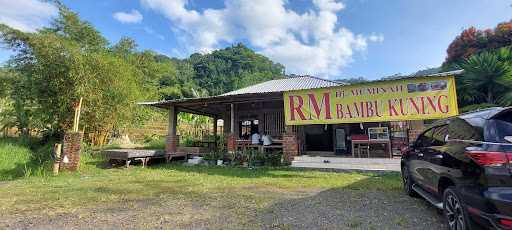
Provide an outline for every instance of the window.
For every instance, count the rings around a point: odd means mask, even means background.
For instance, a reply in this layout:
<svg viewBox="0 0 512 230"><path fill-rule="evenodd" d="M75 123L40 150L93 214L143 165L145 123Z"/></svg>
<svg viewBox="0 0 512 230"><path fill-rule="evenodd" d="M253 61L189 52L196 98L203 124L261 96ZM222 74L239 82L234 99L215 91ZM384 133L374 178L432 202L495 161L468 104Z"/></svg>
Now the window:
<svg viewBox="0 0 512 230"><path fill-rule="evenodd" d="M374 127L372 128L368 128L369 141L370 140L389 140L389 132L388 127Z"/></svg>
<svg viewBox="0 0 512 230"><path fill-rule="evenodd" d="M432 138L432 142L431 146L442 146L446 144L446 139L448 135L448 126L446 125L442 125L444 126L440 126L433 128Z"/></svg>
<svg viewBox="0 0 512 230"><path fill-rule="evenodd" d="M429 147L431 146L433 141L432 138L433 129L430 129L420 135L414 144L418 147Z"/></svg>
<svg viewBox="0 0 512 230"><path fill-rule="evenodd" d="M255 119L250 119L248 120L244 120L240 121L240 125L239 134L243 139L249 139L249 137L253 134L258 132L258 129L259 121Z"/></svg>

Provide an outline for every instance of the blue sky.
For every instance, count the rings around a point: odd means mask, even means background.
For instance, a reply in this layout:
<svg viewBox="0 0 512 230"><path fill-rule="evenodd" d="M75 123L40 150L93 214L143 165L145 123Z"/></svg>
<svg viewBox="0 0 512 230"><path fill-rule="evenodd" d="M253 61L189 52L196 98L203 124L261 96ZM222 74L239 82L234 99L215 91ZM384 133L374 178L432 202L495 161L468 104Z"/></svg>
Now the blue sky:
<svg viewBox="0 0 512 230"><path fill-rule="evenodd" d="M151 49L169 56L186 57L194 52L207 52L241 42L276 61L284 64L288 73L309 74L331 78L363 77L373 79L398 73L406 74L430 67L437 67L443 62L448 44L465 28L472 26L479 28L490 28L500 22L512 19L512 0L479 1L475 0L431 0L427 1L411 0L347 0L343 1L323 0L270 0L248 1L224 0L142 0L138 1L116 0L93 1L63 0L64 4L80 14L82 18L90 22L113 43L125 36L135 39L141 49ZM0 22L28 31L44 25L56 13L49 4L33 0L0 0ZM11 53L0 49L0 61L5 61ZM23 13L13 13L18 9L23 9Z"/></svg>

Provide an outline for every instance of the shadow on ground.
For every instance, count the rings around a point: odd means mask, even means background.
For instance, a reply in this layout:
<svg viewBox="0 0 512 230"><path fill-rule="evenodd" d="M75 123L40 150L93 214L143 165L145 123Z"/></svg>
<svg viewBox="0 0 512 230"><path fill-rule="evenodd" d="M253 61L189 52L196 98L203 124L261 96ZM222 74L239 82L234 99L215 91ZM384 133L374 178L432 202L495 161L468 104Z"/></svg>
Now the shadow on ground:
<svg viewBox="0 0 512 230"><path fill-rule="evenodd" d="M254 224L259 224L264 229L394 229L446 229L442 216L438 213L436 209L423 200L409 197L401 192L368 191L354 190L343 188L335 188L320 192L311 196L283 201L274 204L262 211L254 220ZM351 187L358 187L356 184Z"/></svg>

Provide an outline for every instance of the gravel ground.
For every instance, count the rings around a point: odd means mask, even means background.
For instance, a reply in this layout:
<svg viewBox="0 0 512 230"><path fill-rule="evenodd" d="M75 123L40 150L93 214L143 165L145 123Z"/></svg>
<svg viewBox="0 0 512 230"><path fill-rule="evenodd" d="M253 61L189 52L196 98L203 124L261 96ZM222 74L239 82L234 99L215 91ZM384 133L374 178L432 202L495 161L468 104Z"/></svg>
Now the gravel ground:
<svg viewBox="0 0 512 230"><path fill-rule="evenodd" d="M36 212L19 213L15 215L4 215L0 217L0 229L445 229L442 218L433 207L421 199L410 198L401 192L373 192L354 190L331 189L315 192L287 193L270 206L262 210L250 209L245 211L247 216L253 217L242 224L234 211L215 201L205 204L175 200L143 200L114 204L107 204L91 209L77 209L66 213Z"/></svg>
<svg viewBox="0 0 512 230"><path fill-rule="evenodd" d="M263 212L259 218L265 229L414 229L418 230L425 229L446 229L442 215L438 214L437 210L422 199L411 198L400 192L374 192L336 189L332 189L320 192L312 196L278 203L267 209Z"/></svg>

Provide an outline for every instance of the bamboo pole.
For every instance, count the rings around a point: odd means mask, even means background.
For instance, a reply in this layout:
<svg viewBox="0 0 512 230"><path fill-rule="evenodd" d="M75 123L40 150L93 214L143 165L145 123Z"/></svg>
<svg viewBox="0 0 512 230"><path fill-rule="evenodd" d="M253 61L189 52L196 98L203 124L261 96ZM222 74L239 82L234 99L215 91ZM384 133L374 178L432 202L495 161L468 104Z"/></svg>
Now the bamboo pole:
<svg viewBox="0 0 512 230"><path fill-rule="evenodd" d="M73 127L73 132L78 132L79 130L79 123L81 110L82 102L83 98L81 96L78 103L78 104L75 108L74 120Z"/></svg>

